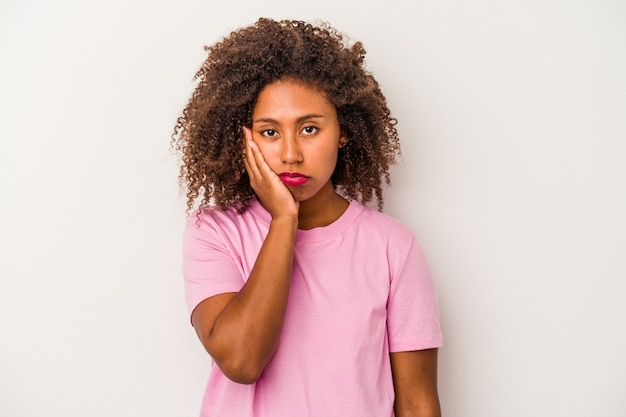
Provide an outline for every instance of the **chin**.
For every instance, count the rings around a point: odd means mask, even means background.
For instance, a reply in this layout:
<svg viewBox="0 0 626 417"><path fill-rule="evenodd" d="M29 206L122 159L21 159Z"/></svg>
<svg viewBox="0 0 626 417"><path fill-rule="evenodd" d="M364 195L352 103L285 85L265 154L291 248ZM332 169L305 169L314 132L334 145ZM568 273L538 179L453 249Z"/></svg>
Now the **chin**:
<svg viewBox="0 0 626 417"><path fill-rule="evenodd" d="M308 200L312 198L315 194L312 195L309 193L302 191L292 189L290 190L294 198L297 202L303 202Z"/></svg>

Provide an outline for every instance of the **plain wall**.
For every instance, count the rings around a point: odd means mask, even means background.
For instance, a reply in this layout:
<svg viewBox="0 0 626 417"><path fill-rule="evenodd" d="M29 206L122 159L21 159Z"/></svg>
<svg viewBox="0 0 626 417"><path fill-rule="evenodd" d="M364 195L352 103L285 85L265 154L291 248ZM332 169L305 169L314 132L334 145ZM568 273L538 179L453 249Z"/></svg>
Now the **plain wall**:
<svg viewBox="0 0 626 417"><path fill-rule="evenodd" d="M614 0L446 1L221 1L42 1L0 0L0 417L196 416L210 363L189 323L183 299L180 252L185 203L177 188L177 158L168 149L172 128L193 87L192 77L205 57L203 46L262 16L327 21L366 47L368 64L381 84L399 124L404 153L403 162L393 170L393 187L387 191L385 211L414 228L429 258L439 292L445 343L440 352L440 396L446 417L626 416L626 111L626 2Z"/></svg>

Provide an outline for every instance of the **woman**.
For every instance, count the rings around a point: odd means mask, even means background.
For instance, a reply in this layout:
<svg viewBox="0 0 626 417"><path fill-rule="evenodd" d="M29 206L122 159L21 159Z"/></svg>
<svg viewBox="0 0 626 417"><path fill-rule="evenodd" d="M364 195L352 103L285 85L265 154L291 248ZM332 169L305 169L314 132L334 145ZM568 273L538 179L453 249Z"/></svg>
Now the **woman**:
<svg viewBox="0 0 626 417"><path fill-rule="evenodd" d="M199 199L201 207L191 216L185 233L183 273L192 325L214 362L202 405L202 416L394 416L440 416L436 384L437 350L442 341L435 290L426 263L412 232L398 222L362 204L375 200L382 209L382 180L389 182L388 171L400 150L395 124L376 81L364 68L364 50L361 44L346 45L341 35L328 26L317 27L303 22L261 19L254 25L234 32L208 50L209 56L197 74L199 82L177 125L173 139L183 155L181 178L187 187L188 209Z"/></svg>

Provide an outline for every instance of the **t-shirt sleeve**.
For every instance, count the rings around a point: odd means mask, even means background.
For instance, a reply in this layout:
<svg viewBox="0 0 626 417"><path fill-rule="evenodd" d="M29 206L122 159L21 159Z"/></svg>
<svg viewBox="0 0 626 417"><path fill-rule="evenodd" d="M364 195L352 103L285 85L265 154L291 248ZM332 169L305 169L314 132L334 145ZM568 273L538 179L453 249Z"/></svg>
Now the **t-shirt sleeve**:
<svg viewBox="0 0 626 417"><path fill-rule="evenodd" d="M440 327L439 312L436 291L425 257L418 242L413 238L406 258L403 264L398 267L397 272L392 271L387 310L387 322L390 352L398 352L418 350L441 347L443 339Z"/></svg>
<svg viewBox="0 0 626 417"><path fill-rule="evenodd" d="M240 270L237 266L227 242L223 235L215 224L202 217L197 217L194 213L189 219L183 236L183 256L182 269L184 278L186 302L190 316L199 303L208 298L222 293L237 292L242 288L244 284Z"/></svg>

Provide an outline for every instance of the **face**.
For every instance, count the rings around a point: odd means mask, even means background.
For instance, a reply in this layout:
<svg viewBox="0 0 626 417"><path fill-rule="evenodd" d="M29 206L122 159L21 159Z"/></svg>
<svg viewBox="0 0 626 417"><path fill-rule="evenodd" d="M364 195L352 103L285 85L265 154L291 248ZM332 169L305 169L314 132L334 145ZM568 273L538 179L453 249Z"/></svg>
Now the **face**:
<svg viewBox="0 0 626 417"><path fill-rule="evenodd" d="M253 140L257 144L270 168L290 190L297 201L306 201L321 194L335 193L330 179L336 165L339 148L346 140L342 137L335 107L327 100L322 92L316 89L295 81L286 80L273 82L265 87L259 94L252 116L252 130Z"/></svg>

